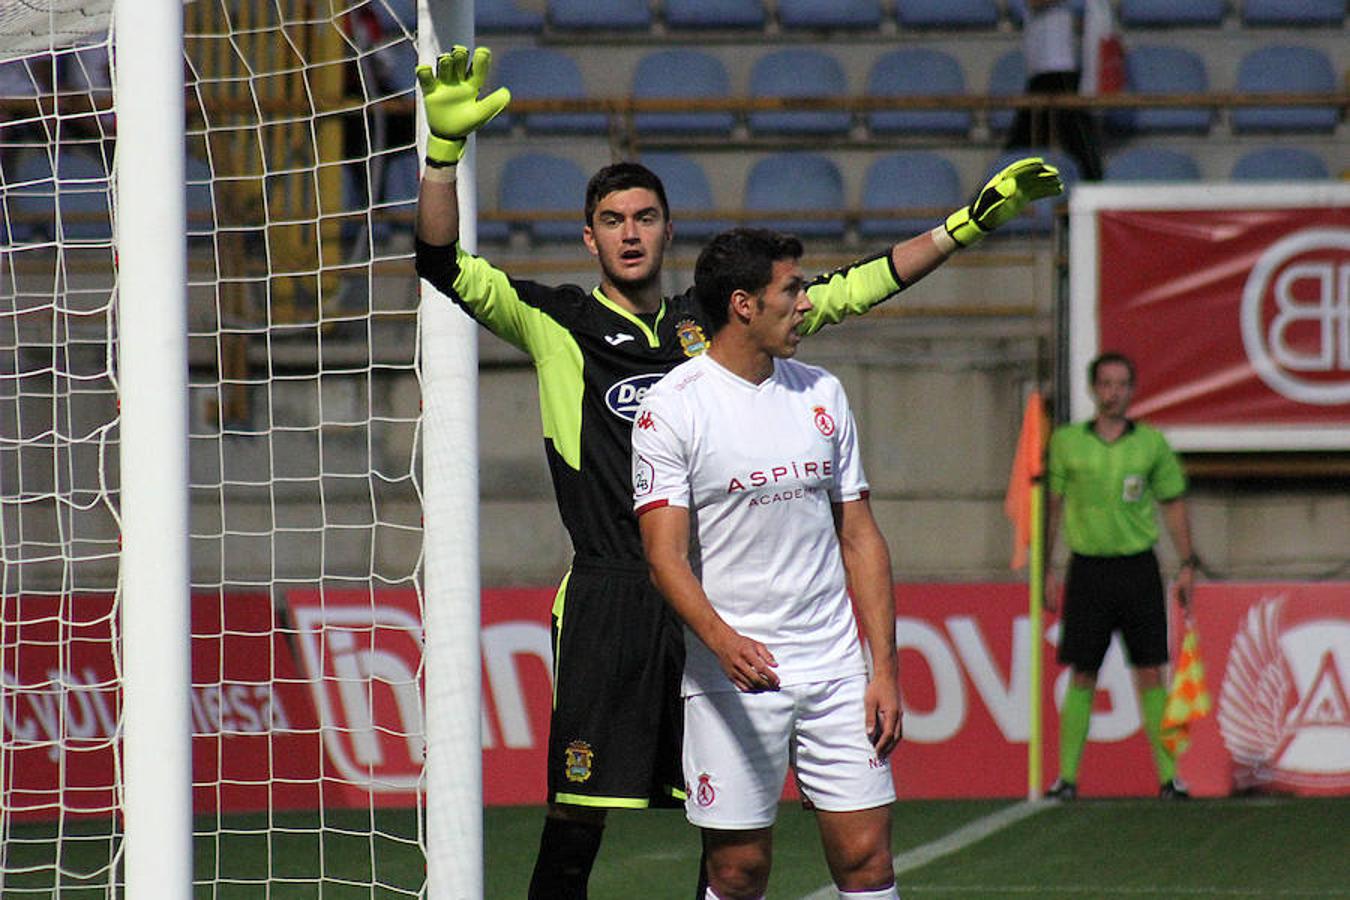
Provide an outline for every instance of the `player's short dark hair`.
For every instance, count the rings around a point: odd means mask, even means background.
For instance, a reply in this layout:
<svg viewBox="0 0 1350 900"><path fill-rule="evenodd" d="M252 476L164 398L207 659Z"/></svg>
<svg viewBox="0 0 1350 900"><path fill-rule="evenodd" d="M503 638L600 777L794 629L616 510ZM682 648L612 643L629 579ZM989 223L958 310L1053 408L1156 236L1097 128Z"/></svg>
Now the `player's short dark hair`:
<svg viewBox="0 0 1350 900"><path fill-rule="evenodd" d="M612 193L633 188L644 188L656 193L664 218L670 220L669 206L663 184L658 176L648 168L636 162L624 161L603 167L594 174L587 184L584 207L585 224L592 226L594 213L601 200Z"/></svg>
<svg viewBox="0 0 1350 900"><path fill-rule="evenodd" d="M729 303L732 292L738 290L756 293L767 287L772 279L773 263L786 259L799 260L804 251L802 242L795 236L767 229L741 227L720 233L702 250L696 262L694 292L714 333L729 321Z"/></svg>
<svg viewBox="0 0 1350 900"><path fill-rule="evenodd" d="M1095 385L1100 367L1107 364L1120 364L1125 366L1128 371L1131 385L1136 381L1136 370L1133 361L1123 353L1108 351L1099 355L1090 362L1088 372L1090 385Z"/></svg>

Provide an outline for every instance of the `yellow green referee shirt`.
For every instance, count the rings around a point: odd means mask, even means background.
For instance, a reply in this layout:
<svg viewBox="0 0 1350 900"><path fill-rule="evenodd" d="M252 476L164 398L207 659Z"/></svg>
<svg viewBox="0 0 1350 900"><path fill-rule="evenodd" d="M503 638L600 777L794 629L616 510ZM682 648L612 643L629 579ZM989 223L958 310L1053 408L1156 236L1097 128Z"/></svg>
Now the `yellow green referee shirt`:
<svg viewBox="0 0 1350 900"><path fill-rule="evenodd" d="M1048 466L1050 491L1063 500L1063 530L1070 549L1077 554L1093 556L1126 556L1152 549L1159 536L1155 503L1175 499L1186 492L1186 479L1176 455L1160 432L1142 423L1130 421L1124 433L1113 443L1104 442L1096 433L1090 421L1057 427L1050 441Z"/></svg>

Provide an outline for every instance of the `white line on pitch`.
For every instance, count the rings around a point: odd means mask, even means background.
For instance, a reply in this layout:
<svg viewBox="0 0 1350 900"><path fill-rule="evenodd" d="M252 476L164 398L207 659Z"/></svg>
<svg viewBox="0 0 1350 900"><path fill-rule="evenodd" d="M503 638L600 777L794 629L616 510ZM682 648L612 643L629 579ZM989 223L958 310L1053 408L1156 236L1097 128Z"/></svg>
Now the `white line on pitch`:
<svg viewBox="0 0 1350 900"><path fill-rule="evenodd" d="M907 872L921 867L939 858L961 850L1005 828L1053 805L1046 801L1024 801L1003 808L993 813L973 821L938 839L898 855L893 862L897 878ZM807 895L801 900L832 900L838 895L831 884Z"/></svg>

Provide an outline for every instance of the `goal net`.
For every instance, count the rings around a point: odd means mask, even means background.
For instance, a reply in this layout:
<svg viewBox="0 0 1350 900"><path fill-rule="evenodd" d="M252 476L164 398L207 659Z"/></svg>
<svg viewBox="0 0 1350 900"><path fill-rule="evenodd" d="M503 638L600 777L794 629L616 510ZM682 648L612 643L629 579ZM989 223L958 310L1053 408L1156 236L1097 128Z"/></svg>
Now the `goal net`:
<svg viewBox="0 0 1350 900"><path fill-rule="evenodd" d="M195 0L184 5L183 105L167 121L186 125L190 536L165 535L164 553L190 546L192 785L196 897L392 897L425 894L427 875L425 672L418 286L410 260L418 166L412 69L417 57L415 0ZM118 132L113 0L18 0L0 5L0 601L4 611L0 641L0 896L121 896L126 835L120 621L133 598L122 591L120 466L156 467L157 459L121 460L119 318L118 261L127 241L170 243L183 236L144 234L118 219L114 159L137 150L136 136ZM463 729L477 740L476 705Z"/></svg>

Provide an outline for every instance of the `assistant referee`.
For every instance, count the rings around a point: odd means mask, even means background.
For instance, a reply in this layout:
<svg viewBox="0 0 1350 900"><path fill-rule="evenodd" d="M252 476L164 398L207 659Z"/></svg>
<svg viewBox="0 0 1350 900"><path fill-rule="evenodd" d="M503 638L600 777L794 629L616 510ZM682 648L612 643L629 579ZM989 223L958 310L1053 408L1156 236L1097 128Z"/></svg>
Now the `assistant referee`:
<svg viewBox="0 0 1350 900"><path fill-rule="evenodd" d="M1050 440L1048 470L1047 558L1052 559L1061 513L1070 554L1064 590L1064 609L1058 659L1073 672L1060 715L1060 775L1046 796L1063 801L1076 799L1079 768L1089 729L1097 675L1114 632L1120 631L1130 665L1135 669L1145 732L1151 744L1160 784L1159 797L1171 800L1189 799L1185 788L1176 778L1176 760L1161 742L1161 727L1166 704L1165 667L1168 661L1167 619L1163 583L1154 548L1159 536L1155 507L1160 510L1181 563L1175 581L1181 605L1187 607L1199 559L1195 552L1184 495L1188 484L1177 457L1160 431L1126 416L1135 388L1135 366L1129 358L1117 353L1104 353L1091 362L1088 373L1097 413L1093 420L1058 427ZM1051 575L1047 575L1046 606L1055 612L1058 599Z"/></svg>

